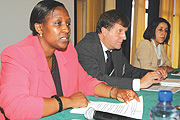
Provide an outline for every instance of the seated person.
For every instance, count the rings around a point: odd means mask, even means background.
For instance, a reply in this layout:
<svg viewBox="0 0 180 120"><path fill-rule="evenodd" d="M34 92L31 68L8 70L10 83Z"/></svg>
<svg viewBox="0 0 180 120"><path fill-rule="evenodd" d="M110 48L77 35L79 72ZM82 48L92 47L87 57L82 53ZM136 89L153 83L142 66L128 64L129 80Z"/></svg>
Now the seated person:
<svg viewBox="0 0 180 120"><path fill-rule="evenodd" d="M78 58L80 63L83 67L88 73L90 75L98 79L98 80L107 82L108 85L115 86L119 88L124 88L129 89L138 90L141 88L146 88L150 86L154 83L159 83L162 79L167 77L167 73L162 69L159 69L155 72L148 72L148 70L141 69L134 67L133 66L129 64L129 62L125 57L122 51L121 46L123 40L126 40L126 31L128 30L129 22L128 18L124 14L119 11L115 10L109 10L111 11L104 12L100 17L97 24L96 31L96 32L87 33L85 37L77 44L76 49L78 53ZM106 54L106 50L107 52L108 54ZM108 59L111 58L113 59Z"/></svg>
<svg viewBox="0 0 180 120"><path fill-rule="evenodd" d="M168 43L170 36L170 25L168 21L163 18L157 18L159 19L154 19L149 25L145 31L143 36L145 40L143 40L141 41L136 49L134 62L134 66L139 68L146 69L155 70L160 67L161 68L168 72L172 72L173 70L171 61L169 60L165 51L164 44L168 44Z"/></svg>
<svg viewBox="0 0 180 120"><path fill-rule="evenodd" d="M23 40L18 43L8 47L1 53L1 65L0 88L0 120L4 120L5 116L9 119L38 119L42 117L51 115L66 109L71 108L85 107L88 105L88 101L85 95L94 95L104 97L117 99L122 102L127 102L133 99L139 100L138 95L132 90L124 89L120 89L113 87L109 86L103 82L101 82L87 74L79 63L77 53L73 45L69 42L70 32L70 24L71 20L69 16L68 12L63 4L59 2L51 0L45 0L39 2L32 11L30 19L30 28L32 32L32 35L29 35Z"/></svg>

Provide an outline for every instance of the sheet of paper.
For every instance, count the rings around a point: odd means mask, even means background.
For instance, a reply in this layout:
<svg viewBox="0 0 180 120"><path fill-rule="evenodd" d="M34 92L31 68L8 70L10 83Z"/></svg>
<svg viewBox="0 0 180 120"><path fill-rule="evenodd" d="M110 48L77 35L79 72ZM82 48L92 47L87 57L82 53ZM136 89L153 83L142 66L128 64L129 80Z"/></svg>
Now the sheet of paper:
<svg viewBox="0 0 180 120"><path fill-rule="evenodd" d="M178 76L180 76L180 71L176 71L172 73L171 74L171 75Z"/></svg>
<svg viewBox="0 0 180 120"><path fill-rule="evenodd" d="M178 92L180 89L180 87L168 86L163 86L159 84L160 85L153 85L150 87L146 89L142 89L142 90L153 91L168 90L170 90L174 93Z"/></svg>
<svg viewBox="0 0 180 120"><path fill-rule="evenodd" d="M161 84L161 86L169 86L180 87L180 79L170 79L166 78L168 79L162 81Z"/></svg>
<svg viewBox="0 0 180 120"><path fill-rule="evenodd" d="M142 119L143 111L143 98L142 96L138 97L140 98L140 102L137 102L135 99L129 102L128 104L124 103L115 103L103 102L99 102L91 101L86 108L75 108L70 111L70 113L84 114L90 107L94 108L95 110L111 113L119 115L121 115L137 119Z"/></svg>

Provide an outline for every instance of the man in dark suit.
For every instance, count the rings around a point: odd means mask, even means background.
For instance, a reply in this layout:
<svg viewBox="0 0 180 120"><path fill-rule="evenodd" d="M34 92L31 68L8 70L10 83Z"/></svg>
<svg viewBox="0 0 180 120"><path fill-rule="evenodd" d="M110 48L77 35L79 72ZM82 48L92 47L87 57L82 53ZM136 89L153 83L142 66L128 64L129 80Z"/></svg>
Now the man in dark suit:
<svg viewBox="0 0 180 120"><path fill-rule="evenodd" d="M128 30L129 22L128 18L122 13L119 11L115 10L111 10L111 11L104 12L100 17L97 24L96 32L87 33L85 37L77 44L76 49L78 53L78 55L79 61L85 70L92 76L102 81L104 81L108 84L119 88L132 89L136 91L137 91L142 88L146 88L150 86L154 83L159 83L162 79L167 77L167 73L163 69L159 69L154 72L148 72L148 70L147 70L136 68L129 64L128 60L125 57L122 51L121 46L123 40L126 40L126 33L124 33ZM109 51L110 55L105 53L107 52L105 51ZM108 69L108 65L109 63L110 67ZM110 70L110 72L107 71ZM108 62L111 61L110 63Z"/></svg>

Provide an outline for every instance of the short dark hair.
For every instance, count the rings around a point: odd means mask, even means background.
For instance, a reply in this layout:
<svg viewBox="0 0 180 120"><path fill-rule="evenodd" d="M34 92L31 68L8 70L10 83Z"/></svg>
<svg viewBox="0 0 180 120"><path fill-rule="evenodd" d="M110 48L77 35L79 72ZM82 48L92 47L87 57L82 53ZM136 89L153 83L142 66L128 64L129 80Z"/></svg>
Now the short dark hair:
<svg viewBox="0 0 180 120"><path fill-rule="evenodd" d="M101 29L103 27L109 30L115 25L113 24L120 22L123 27L129 27L130 22L129 21L128 17L121 12L117 10L112 10L102 13L98 21L96 29L96 33L100 33L102 32Z"/></svg>
<svg viewBox="0 0 180 120"><path fill-rule="evenodd" d="M38 34L36 30L35 31L35 27L34 24L37 23L41 23L45 22L45 18L48 14L49 16L49 13L57 7L59 7L57 6L65 8L65 6L61 3L57 1L51 0L45 0L41 1L38 3L37 4L33 9L31 13L30 20L30 30L32 31L33 35L34 36Z"/></svg>
<svg viewBox="0 0 180 120"><path fill-rule="evenodd" d="M157 20L157 18L151 21L144 33L143 35L144 39L146 39L150 41L152 40L150 39L157 37L155 35L155 31L158 25L163 22L167 24L168 28L167 35L165 41L162 43L165 44L163 43L167 44L168 44L168 43L170 36L171 31L170 30L170 26L171 28L170 24L166 19L159 17Z"/></svg>

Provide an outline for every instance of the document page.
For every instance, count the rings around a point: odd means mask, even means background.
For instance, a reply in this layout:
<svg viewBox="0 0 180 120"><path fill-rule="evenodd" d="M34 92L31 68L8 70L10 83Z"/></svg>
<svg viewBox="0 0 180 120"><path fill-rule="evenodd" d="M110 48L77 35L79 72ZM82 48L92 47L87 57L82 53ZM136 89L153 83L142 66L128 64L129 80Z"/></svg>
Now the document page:
<svg viewBox="0 0 180 120"><path fill-rule="evenodd" d="M161 86L167 86L180 87L180 79L170 79L166 78L168 79L161 81L160 85L161 83Z"/></svg>
<svg viewBox="0 0 180 120"><path fill-rule="evenodd" d="M141 90L151 91L155 91L166 90L170 90L174 93L178 92L180 89L180 87L167 86L159 85L161 84L157 85L152 85L151 87L144 89Z"/></svg>
<svg viewBox="0 0 180 120"><path fill-rule="evenodd" d="M135 99L129 102L128 104L124 103L114 103L104 102L100 102L90 101L90 102L86 108L75 108L70 111L70 113L84 114L90 107L94 108L95 110L111 113L115 114L129 117L137 119L142 119L143 111L143 100L142 96L138 97L140 98L140 102L137 102Z"/></svg>
<svg viewBox="0 0 180 120"><path fill-rule="evenodd" d="M171 75L178 76L180 76L180 71L176 71L172 73L171 74Z"/></svg>

